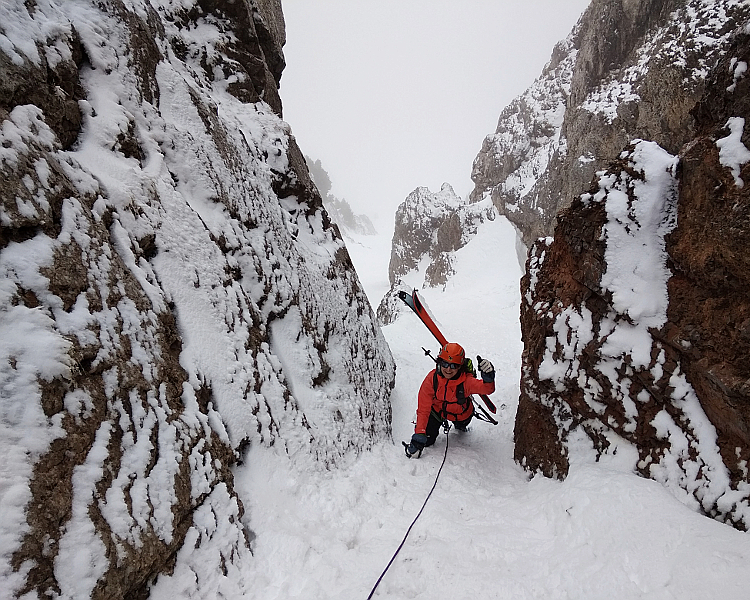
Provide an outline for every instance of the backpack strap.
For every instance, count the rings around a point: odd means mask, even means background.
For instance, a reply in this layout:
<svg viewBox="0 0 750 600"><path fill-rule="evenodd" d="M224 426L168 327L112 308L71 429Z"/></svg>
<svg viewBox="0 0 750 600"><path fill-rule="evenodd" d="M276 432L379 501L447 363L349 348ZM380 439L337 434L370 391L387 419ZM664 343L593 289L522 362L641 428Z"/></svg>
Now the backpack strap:
<svg viewBox="0 0 750 600"><path fill-rule="evenodd" d="M456 395L457 403L465 410L471 399L471 395L466 396L464 385L464 382L460 382L456 388ZM433 374L433 390L437 398L438 380L437 370L435 370ZM445 419L447 415L447 402L443 401L443 408L440 413L441 419Z"/></svg>
<svg viewBox="0 0 750 600"><path fill-rule="evenodd" d="M461 382L456 389L456 396L459 404L464 407L467 405L471 396L466 397L464 386L464 382Z"/></svg>

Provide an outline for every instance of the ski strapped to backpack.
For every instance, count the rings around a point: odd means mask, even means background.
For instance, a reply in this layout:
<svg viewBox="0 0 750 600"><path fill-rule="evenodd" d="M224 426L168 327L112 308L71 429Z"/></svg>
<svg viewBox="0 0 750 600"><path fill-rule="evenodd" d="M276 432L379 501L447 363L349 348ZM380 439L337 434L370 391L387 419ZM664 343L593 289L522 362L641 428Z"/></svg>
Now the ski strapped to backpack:
<svg viewBox="0 0 750 600"><path fill-rule="evenodd" d="M447 339L443 335L426 310L419 299L416 290L413 290L411 295L402 290L398 294L399 298L416 314L433 335L438 342L440 343L441 347L448 343ZM496 414L496 407L486 394L480 394L480 397L491 413ZM493 418L492 422L497 423Z"/></svg>

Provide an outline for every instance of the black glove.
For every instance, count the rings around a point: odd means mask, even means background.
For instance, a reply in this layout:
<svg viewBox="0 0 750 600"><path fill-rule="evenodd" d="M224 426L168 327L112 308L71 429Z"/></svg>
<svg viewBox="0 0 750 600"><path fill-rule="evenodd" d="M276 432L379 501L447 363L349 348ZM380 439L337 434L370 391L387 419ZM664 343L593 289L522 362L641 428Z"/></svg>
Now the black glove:
<svg viewBox="0 0 750 600"><path fill-rule="evenodd" d="M405 441L403 443L407 457L410 458L415 454L418 454L417 458L421 457L421 453L423 449L426 445L428 440L427 436L424 434L414 434L411 439L411 442L407 445Z"/></svg>
<svg viewBox="0 0 750 600"><path fill-rule="evenodd" d="M478 365L481 375L483 382L493 382L495 379L495 372L494 367L490 361L486 359L482 359L480 356L477 356Z"/></svg>

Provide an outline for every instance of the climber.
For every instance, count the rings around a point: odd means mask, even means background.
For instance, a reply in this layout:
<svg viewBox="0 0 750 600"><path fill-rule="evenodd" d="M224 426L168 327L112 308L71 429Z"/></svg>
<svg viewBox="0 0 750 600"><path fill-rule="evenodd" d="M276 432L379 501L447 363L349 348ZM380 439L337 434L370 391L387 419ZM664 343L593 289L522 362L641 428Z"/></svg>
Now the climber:
<svg viewBox="0 0 750 600"><path fill-rule="evenodd" d="M474 406L471 398L471 394L492 394L495 389L495 369L489 360L477 358L482 380L475 377L470 359L466 359L464 349L457 343L447 343L441 349L436 362L436 368L427 375L421 385L418 395L417 419L414 433L408 446L404 443L406 454L410 459L416 453L419 457L424 447L434 444L439 433L440 428L446 420L454 423L455 427L458 431L465 431L474 414Z"/></svg>

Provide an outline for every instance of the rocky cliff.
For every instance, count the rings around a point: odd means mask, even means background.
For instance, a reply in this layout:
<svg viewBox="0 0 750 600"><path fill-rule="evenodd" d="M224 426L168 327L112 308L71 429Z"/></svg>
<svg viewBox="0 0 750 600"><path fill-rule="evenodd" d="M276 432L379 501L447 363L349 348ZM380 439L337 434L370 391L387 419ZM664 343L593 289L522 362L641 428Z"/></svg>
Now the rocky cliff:
<svg viewBox="0 0 750 600"><path fill-rule="evenodd" d="M241 575L241 563L251 558L252 532L243 519L243 505L234 488L232 467L255 445L264 445L321 469L390 435L389 395L395 367L341 238L330 222L288 126L282 121L278 87L283 67L284 28L280 0L214 1L12 0L0 4L0 403L0 579L5 596L143 598L159 576L178 571L181 593L214 598L226 585L251 586Z"/></svg>
<svg viewBox="0 0 750 600"><path fill-rule="evenodd" d="M564 478L573 460L616 453L633 456L633 469L662 483L686 504L741 529L750 529L750 368L746 360L750 352L750 266L747 249L750 238L750 197L747 190L750 136L745 125L749 116L747 65L750 60L750 6L737 2L688 2L677 8L668 3L594 2L567 43L578 50L568 84L567 106L558 133L557 147L532 193L557 199L539 223L525 229L528 238L545 231L554 233L532 244L522 287L521 321L524 347L519 408L515 425L516 459L529 470ZM602 31L617 37L635 26L630 19L635 4L644 8L641 42L618 55L629 60L610 63L590 52L595 8L606 16L619 7L623 12ZM582 183L590 164L598 168L590 185ZM562 181L555 197L547 183L553 175ZM547 213L555 205L566 206L562 213ZM519 208L528 196L513 196ZM539 158L542 144L529 152ZM592 74L606 72L605 80Z"/></svg>
<svg viewBox="0 0 750 600"><path fill-rule="evenodd" d="M722 55L731 35L747 18L750 7L740 0L593 0L568 38L557 45L550 61L536 82L501 113L495 133L486 137L473 165L472 178L475 184L471 200L491 197L498 210L517 225L527 246L539 237L552 235L556 213L587 187L596 172L606 167L632 139L653 140L674 155L696 134L696 124L692 111L705 89L708 74Z"/></svg>
<svg viewBox="0 0 750 600"><path fill-rule="evenodd" d="M440 191L435 193L424 187L420 187L411 192L396 211L389 270L390 289L378 307L378 318L382 324L392 323L404 308L396 293L402 289L410 291L415 288L444 286L453 273L454 253L465 245L476 233L478 225L486 220L496 218L496 211L488 201L470 204L462 200L448 183L444 183Z"/></svg>

